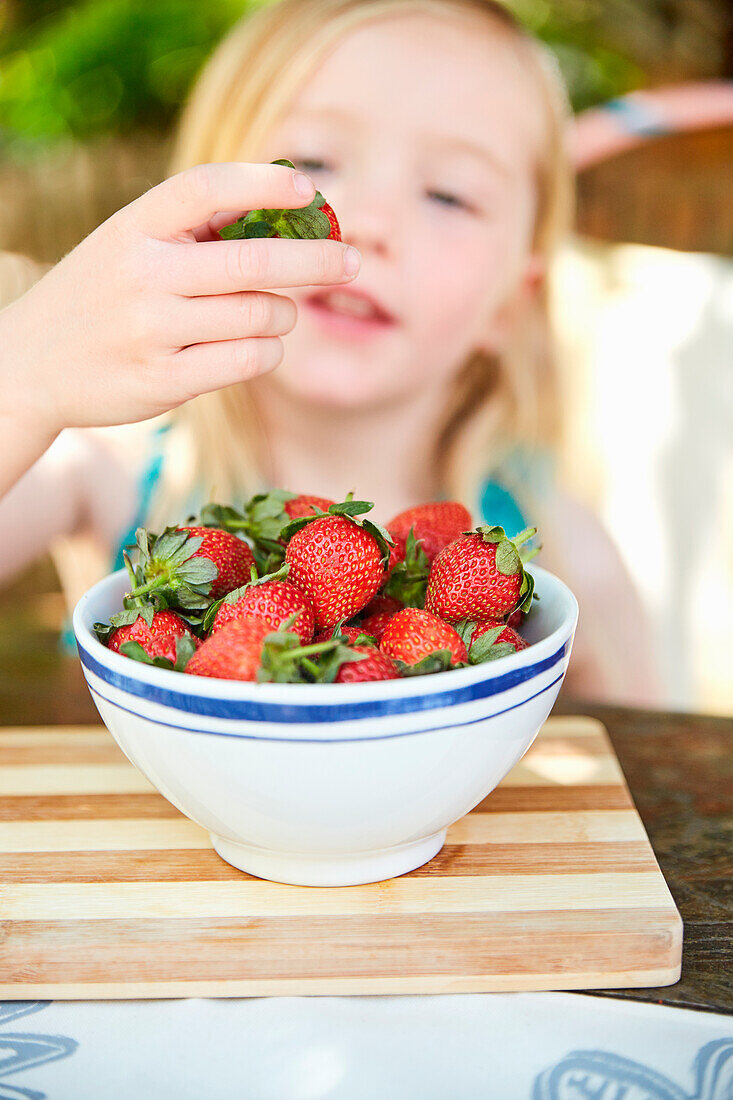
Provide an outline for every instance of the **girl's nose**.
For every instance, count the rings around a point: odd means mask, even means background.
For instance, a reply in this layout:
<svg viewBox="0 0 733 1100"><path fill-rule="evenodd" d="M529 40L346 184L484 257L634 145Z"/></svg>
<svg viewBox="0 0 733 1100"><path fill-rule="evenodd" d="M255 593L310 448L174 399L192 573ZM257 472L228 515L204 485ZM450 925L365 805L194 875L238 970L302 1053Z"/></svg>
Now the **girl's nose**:
<svg viewBox="0 0 733 1100"><path fill-rule="evenodd" d="M371 254L385 259L390 253L390 236L386 223L385 212L377 208L372 211L363 211L348 212L341 227L344 240L355 247L364 255Z"/></svg>
<svg viewBox="0 0 733 1100"><path fill-rule="evenodd" d="M382 258L388 258L394 254L398 223L395 196L386 186L361 180L345 186L338 210L343 239L353 245L364 255L370 254Z"/></svg>

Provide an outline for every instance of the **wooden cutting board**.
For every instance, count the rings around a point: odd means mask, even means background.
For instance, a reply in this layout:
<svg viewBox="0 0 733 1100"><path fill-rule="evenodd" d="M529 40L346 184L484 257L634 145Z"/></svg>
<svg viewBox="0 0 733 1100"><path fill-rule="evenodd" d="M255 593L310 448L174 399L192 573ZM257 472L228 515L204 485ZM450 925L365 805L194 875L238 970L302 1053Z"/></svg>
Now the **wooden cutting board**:
<svg viewBox="0 0 733 1100"><path fill-rule="evenodd" d="M449 830L446 846L428 865L400 878L372 885L329 889L286 886L259 880L235 870L213 853L207 833L184 817L150 786L101 727L0 730L0 998L38 999L325 994L400 994L658 986L678 980L681 960L682 923L656 861L604 728L593 719L550 718L527 755L488 798Z"/></svg>

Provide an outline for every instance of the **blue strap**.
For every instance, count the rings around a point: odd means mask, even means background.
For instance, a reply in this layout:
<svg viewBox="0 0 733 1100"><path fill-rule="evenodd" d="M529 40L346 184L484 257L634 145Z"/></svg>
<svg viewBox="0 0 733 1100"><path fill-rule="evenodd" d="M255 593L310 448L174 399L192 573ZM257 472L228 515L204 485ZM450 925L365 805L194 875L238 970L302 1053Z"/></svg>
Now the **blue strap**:
<svg viewBox="0 0 733 1100"><path fill-rule="evenodd" d="M123 551L126 546L134 544L137 529L145 524L153 494L161 477L164 456L162 443L165 435L170 430L171 424L164 424L157 427L153 435L151 450L148 461L141 474L138 483L138 507L132 523L123 536L120 542L114 559L113 570L121 569L124 564Z"/></svg>
<svg viewBox="0 0 733 1100"><path fill-rule="evenodd" d="M526 519L520 507L511 492L498 482L488 478L482 488L480 498L480 509L482 518L484 522L493 526L501 526L509 537L513 537L528 526Z"/></svg>
<svg viewBox="0 0 733 1100"><path fill-rule="evenodd" d="M621 127L627 132L635 135L653 137L662 135L670 132L670 127L659 113L652 106L632 96L627 96L608 100L601 108L616 117Z"/></svg>

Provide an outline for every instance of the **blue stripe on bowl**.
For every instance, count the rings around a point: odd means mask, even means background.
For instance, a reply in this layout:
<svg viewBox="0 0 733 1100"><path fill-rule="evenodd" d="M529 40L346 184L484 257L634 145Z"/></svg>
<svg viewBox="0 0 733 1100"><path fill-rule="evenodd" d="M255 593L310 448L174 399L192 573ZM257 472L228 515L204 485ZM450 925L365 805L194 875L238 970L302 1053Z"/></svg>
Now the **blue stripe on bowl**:
<svg viewBox="0 0 733 1100"><path fill-rule="evenodd" d="M445 721L437 725L429 726L416 730L409 730L391 734L377 733L368 736L343 738L333 737L318 738L314 737L280 737L273 735L262 736L255 734L215 730L185 726L145 715L111 700L96 688L89 685L92 696L123 712L143 718L146 722L187 733L254 741L278 742L290 744L348 744L397 739L435 732L449 728L453 730L489 721L525 705L540 697L553 688L564 678L562 672L552 682L532 695L489 715L484 715L464 721L457 721L452 717L448 726Z"/></svg>
<svg viewBox="0 0 733 1100"><path fill-rule="evenodd" d="M198 696L149 684L113 671L99 662L78 643L79 654L82 664L101 680L124 692L186 713L225 719L288 724L331 723L417 712L454 706L499 694L528 681L555 666L565 657L568 647L567 642L551 656L534 664L515 669L502 675L446 691L349 703L336 701L332 704L288 704L251 700L239 700Z"/></svg>

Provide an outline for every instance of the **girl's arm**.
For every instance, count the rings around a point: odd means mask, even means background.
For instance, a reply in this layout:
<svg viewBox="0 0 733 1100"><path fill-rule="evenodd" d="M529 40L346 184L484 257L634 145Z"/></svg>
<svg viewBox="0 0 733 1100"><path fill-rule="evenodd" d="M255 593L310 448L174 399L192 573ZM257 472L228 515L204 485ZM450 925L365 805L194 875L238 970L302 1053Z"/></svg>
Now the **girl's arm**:
<svg viewBox="0 0 733 1100"><path fill-rule="evenodd" d="M74 437L79 434L71 432L60 436L41 459L30 468L0 501L0 528L4 533L0 550L0 584L6 581L41 554L58 536L75 533L82 525L82 475L84 463L89 460L82 440Z"/></svg>
<svg viewBox="0 0 733 1100"><path fill-rule="evenodd" d="M86 239L22 297L0 314L0 497L65 428L108 425L148 420L197 396L256 376L277 367L282 357L281 336L292 330L297 308L289 298L270 292L275 288L347 283L359 272L358 252L333 240L219 240L214 229L245 209L303 207L312 201L316 191L309 179L283 165L228 164L201 165L171 178L115 214Z"/></svg>
<svg viewBox="0 0 733 1100"><path fill-rule="evenodd" d="M150 444L149 429L142 425L128 428L63 432L45 453L0 500L0 529L5 533L0 545L0 584L8 580L60 537L83 533L93 537L100 548L115 546L123 531L127 530L138 506L138 483L142 465Z"/></svg>
<svg viewBox="0 0 733 1100"><path fill-rule="evenodd" d="M559 492L553 500L552 514L542 523L543 544L542 563L566 581L577 597L580 609L579 623L565 686L570 694L582 699L642 706L659 706L660 693L651 632L640 599L615 545L602 526L585 506Z"/></svg>

